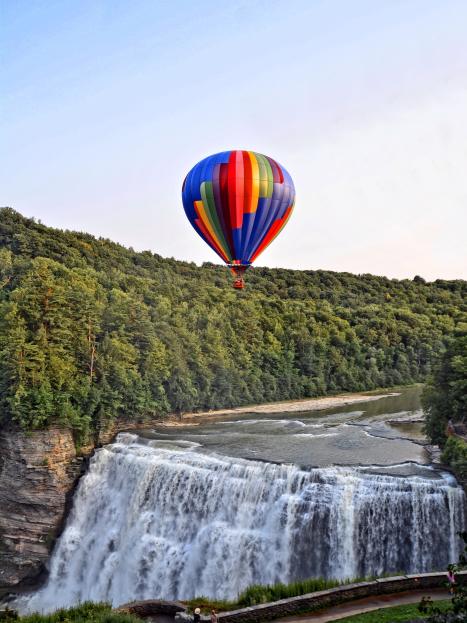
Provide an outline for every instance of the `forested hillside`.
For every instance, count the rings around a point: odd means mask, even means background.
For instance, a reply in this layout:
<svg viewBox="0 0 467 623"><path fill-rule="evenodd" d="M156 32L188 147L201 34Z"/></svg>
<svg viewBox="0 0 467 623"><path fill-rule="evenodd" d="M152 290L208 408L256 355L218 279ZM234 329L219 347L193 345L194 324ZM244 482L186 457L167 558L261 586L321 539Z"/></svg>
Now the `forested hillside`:
<svg viewBox="0 0 467 623"><path fill-rule="evenodd" d="M445 352L436 364L432 375L424 390L423 397L423 404L426 415L426 426L428 435L433 442L443 446L446 439L446 428L449 420L457 424L466 422L467 418L467 315L464 315L447 341Z"/></svg>
<svg viewBox="0 0 467 623"><path fill-rule="evenodd" d="M391 280L383 277L321 271L302 271L254 268L248 274L246 291L233 291L227 269L211 264L202 266L163 258L149 252L136 253L110 241L85 234L51 229L6 208L0 210L0 414L3 424L14 421L26 428L41 427L60 420L82 433L116 417L142 418L167 413L321 395L328 392L364 390L425 380L433 358L443 350L443 338L452 330L466 300L466 281Z"/></svg>

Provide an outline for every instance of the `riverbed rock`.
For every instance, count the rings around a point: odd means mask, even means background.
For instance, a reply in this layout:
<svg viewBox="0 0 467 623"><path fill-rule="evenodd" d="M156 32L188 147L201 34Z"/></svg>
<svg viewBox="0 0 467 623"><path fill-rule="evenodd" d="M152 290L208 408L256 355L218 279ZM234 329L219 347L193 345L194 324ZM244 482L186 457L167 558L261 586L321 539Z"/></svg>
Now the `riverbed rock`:
<svg viewBox="0 0 467 623"><path fill-rule="evenodd" d="M434 445L426 444L425 449L428 454L431 463L438 466L441 466L442 464L441 456L442 452L438 445Z"/></svg>
<svg viewBox="0 0 467 623"><path fill-rule="evenodd" d="M67 500L82 469L83 458L77 456L71 432L65 429L55 427L48 430L27 433L17 430L0 430L0 594L14 589L22 583L26 589L28 583L32 586L45 570L51 547L62 525L67 506Z"/></svg>

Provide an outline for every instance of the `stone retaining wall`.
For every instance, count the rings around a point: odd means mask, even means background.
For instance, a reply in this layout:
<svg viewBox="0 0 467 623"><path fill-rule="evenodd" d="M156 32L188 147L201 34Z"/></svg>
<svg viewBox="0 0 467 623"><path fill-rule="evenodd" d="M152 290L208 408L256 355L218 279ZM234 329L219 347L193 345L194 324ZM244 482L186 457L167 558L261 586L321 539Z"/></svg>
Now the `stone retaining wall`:
<svg viewBox="0 0 467 623"><path fill-rule="evenodd" d="M340 603L375 595L388 594L406 591L433 588L443 588L447 583L446 573L430 573L428 574L400 576L353 584L344 585L336 588L321 591L287 599L219 614L219 623L257 623L261 621L274 619L320 609L336 605ZM459 576L467 579L467 572L460 572Z"/></svg>

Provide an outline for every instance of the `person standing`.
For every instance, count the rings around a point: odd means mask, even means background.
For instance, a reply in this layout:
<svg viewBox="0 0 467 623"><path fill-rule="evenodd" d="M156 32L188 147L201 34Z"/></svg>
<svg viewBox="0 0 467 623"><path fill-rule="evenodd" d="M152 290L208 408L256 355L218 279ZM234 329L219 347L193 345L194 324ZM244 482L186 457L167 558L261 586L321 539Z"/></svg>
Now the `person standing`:
<svg viewBox="0 0 467 623"><path fill-rule="evenodd" d="M216 612L213 608L211 611L210 619L211 623L218 623L218 617Z"/></svg>
<svg viewBox="0 0 467 623"><path fill-rule="evenodd" d="M449 589L451 594L454 594L455 590L456 581L456 577L454 571L455 567L451 564L448 566L447 577L449 585Z"/></svg>
<svg viewBox="0 0 467 623"><path fill-rule="evenodd" d="M201 613L200 608L195 608L194 613L193 619L193 623L200 623L201 618L200 613Z"/></svg>

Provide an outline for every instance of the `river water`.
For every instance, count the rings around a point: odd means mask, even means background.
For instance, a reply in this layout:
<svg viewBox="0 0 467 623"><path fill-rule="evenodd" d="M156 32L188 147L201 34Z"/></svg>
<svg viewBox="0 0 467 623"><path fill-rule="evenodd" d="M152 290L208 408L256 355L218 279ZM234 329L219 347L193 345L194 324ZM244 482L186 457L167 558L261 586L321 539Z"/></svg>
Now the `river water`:
<svg viewBox="0 0 467 623"><path fill-rule="evenodd" d="M115 442L97 451L79 485L68 521L51 559L49 580L44 588L20 601L22 610L46 610L88 599L118 604L135 599L154 598L178 599L202 595L218 598L233 598L249 584L285 581L314 576L345 578L403 572L423 572L442 568L459 557L458 531L464 528L465 496L451 475L431 467L424 446L418 388L406 388L399 395L324 411L272 415L242 414L179 427L160 427L137 434L121 433Z"/></svg>

